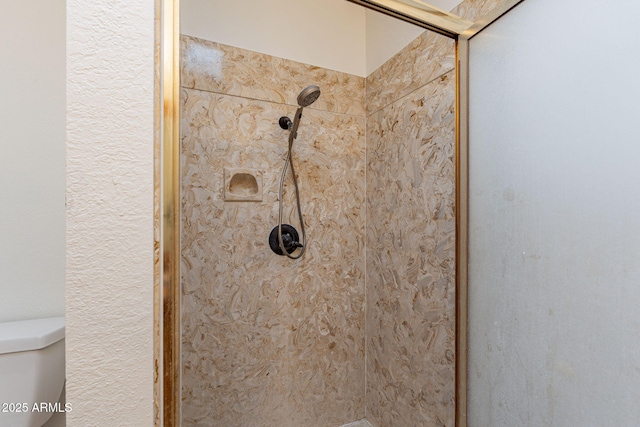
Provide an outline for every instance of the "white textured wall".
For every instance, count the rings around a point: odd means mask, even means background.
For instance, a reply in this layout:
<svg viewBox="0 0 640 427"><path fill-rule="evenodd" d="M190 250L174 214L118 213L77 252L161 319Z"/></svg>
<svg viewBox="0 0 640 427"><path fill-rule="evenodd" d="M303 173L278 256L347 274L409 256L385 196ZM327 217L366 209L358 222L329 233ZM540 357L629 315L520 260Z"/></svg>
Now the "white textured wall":
<svg viewBox="0 0 640 427"><path fill-rule="evenodd" d="M103 426L153 426L153 265L154 43L154 1L67 0L67 204L67 401L74 409L67 416L68 427Z"/></svg>
<svg viewBox="0 0 640 427"><path fill-rule="evenodd" d="M64 310L65 150L64 146L65 130L65 0L32 0L28 2L0 0L0 59L0 123L2 130L0 164L0 198L2 205L0 214L0 322L63 315Z"/></svg>

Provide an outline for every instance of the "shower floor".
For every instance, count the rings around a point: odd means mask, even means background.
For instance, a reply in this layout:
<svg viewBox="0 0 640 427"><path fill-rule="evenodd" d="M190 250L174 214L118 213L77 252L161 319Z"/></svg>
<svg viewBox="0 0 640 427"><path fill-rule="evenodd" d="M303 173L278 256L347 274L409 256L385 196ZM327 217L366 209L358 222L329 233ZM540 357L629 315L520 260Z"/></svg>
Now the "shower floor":
<svg viewBox="0 0 640 427"><path fill-rule="evenodd" d="M366 419L363 419L350 423L342 425L341 427L372 427L372 426Z"/></svg>

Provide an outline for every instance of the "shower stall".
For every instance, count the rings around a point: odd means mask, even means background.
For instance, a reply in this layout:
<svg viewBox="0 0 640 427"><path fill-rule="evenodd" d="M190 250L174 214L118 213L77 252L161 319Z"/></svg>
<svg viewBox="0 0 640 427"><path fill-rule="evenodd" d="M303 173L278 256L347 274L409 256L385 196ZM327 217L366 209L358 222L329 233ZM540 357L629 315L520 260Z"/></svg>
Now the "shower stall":
<svg viewBox="0 0 640 427"><path fill-rule="evenodd" d="M640 14L636 1L619 0L615 6L575 0L465 0L448 15L413 0L370 0L356 2L430 28L368 76L361 77L173 32L181 60L169 74L181 78L171 86L176 121L164 131L173 152L170 183L165 183L169 240L165 243L164 346L164 426L276 426L335 427L365 418L374 426L634 425L640 417L637 407L640 360L637 341L640 319L633 305L640 296L640 229L633 213L639 208L638 133L628 125L637 114L634 50L640 40L631 18Z"/></svg>
<svg viewBox="0 0 640 427"><path fill-rule="evenodd" d="M366 77L261 53L189 33L180 36L180 301L179 418L183 425L338 427L365 418L374 425L453 424L455 415L455 41L438 33L419 30L415 39ZM461 6L455 22L469 23L495 2ZM290 253L294 260L273 252Z"/></svg>

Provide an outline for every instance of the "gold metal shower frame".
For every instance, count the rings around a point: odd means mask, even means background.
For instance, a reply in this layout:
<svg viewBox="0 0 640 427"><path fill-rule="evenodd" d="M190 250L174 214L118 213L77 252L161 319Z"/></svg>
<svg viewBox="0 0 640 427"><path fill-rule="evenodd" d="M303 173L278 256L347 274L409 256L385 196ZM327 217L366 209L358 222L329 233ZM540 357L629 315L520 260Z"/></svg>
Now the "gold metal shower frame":
<svg viewBox="0 0 640 427"><path fill-rule="evenodd" d="M180 181L179 86L180 78L179 55L179 14L180 0L160 0L157 18L160 23L159 36L161 45L159 58L161 101L158 129L161 129L160 148L160 192L155 204L159 207L160 271L156 299L156 324L160 325L156 338L157 345L156 364L158 373L155 393L158 398L156 420L157 427L180 427L180 229ZM524 0L504 0L490 13L475 22L471 22L432 6L420 0L346 0L438 33L456 40L456 363L455 396L456 407L455 426L467 427L467 390L468 230L468 160L469 40L511 9Z"/></svg>

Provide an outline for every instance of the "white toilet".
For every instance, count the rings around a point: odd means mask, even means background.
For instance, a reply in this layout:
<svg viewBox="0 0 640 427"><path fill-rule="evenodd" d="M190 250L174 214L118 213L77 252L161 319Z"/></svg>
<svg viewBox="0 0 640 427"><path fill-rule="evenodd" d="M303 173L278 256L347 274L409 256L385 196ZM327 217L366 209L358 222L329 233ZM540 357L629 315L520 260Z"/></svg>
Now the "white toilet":
<svg viewBox="0 0 640 427"><path fill-rule="evenodd" d="M0 323L0 406L0 426L23 427L41 427L54 413L64 411L58 403L65 381L65 371L64 316L40 319Z"/></svg>

